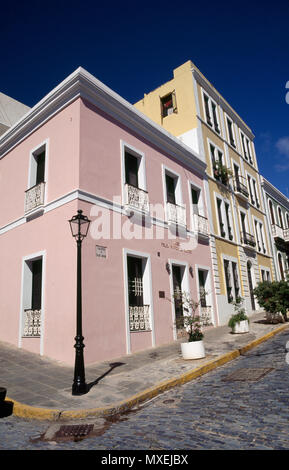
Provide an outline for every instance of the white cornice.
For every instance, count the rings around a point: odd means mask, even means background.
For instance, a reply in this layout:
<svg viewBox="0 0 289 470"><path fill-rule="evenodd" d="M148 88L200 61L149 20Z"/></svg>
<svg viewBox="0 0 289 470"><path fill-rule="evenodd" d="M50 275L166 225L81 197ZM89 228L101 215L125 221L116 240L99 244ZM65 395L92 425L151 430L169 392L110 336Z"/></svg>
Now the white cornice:
<svg viewBox="0 0 289 470"><path fill-rule="evenodd" d="M26 114L0 137L0 158L7 154L11 149L17 145L29 135L46 122L54 115L78 98L82 98L87 100L118 121L140 135L159 148L182 163L188 165L195 170L201 173L205 172L206 164L198 154L181 142L178 138L173 136L138 110L124 99L82 68L80 67L70 75L40 101Z"/></svg>

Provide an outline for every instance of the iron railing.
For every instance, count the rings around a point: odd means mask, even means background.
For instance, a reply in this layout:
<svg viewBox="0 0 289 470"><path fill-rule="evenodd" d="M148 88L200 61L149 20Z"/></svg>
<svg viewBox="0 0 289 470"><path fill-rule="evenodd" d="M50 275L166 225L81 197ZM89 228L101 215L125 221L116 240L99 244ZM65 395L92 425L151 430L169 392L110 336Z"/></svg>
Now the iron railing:
<svg viewBox="0 0 289 470"><path fill-rule="evenodd" d="M249 233L245 232L241 232L241 240L242 244L255 248L256 246L256 244L255 237Z"/></svg>
<svg viewBox="0 0 289 470"><path fill-rule="evenodd" d="M129 306L129 315L130 331L150 331L151 329L150 316L150 310L149 305L144 305L142 306Z"/></svg>

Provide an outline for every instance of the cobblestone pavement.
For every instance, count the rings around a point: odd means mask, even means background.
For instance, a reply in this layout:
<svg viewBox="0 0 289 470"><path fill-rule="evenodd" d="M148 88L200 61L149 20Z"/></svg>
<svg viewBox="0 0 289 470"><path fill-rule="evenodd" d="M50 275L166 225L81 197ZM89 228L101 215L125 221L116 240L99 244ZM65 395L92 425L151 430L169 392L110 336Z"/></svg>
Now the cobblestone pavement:
<svg viewBox="0 0 289 470"><path fill-rule="evenodd" d="M289 365L286 361L289 357L286 351L286 344L289 339L289 332L284 332L259 346L230 363L217 369L198 379L158 396L138 409L111 421L100 418L86 419L77 423L94 424L94 430L91 436L77 442L70 441L61 442L53 438L55 429L65 423L55 423L27 421L13 417L0 419L0 449L55 450L168 450L221 449L234 450L289 449ZM49 440L38 439L45 434ZM259 378L254 376L255 371L259 374Z"/></svg>

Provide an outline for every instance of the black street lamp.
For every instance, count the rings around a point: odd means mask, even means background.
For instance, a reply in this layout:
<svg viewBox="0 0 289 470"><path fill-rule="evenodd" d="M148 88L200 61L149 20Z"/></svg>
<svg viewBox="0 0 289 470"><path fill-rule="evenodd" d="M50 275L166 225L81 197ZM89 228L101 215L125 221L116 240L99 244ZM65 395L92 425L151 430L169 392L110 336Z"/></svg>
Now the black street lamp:
<svg viewBox="0 0 289 470"><path fill-rule="evenodd" d="M74 379L72 387L72 395L81 395L89 392L88 387L85 381L85 374L83 350L85 346L83 343L84 338L82 335L82 292L81 269L81 251L82 241L87 235L90 223L90 220L82 214L83 210L78 210L78 214L74 216L69 220L72 236L76 239L77 245L77 316L75 344L75 356Z"/></svg>

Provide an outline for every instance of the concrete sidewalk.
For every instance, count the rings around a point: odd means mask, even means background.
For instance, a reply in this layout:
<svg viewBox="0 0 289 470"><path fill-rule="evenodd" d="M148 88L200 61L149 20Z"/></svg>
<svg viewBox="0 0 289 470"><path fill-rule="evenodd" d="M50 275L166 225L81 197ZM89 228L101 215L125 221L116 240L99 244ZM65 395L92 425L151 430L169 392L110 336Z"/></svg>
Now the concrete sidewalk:
<svg viewBox="0 0 289 470"><path fill-rule="evenodd" d="M250 332L242 335L233 335L227 326L207 329L204 338L206 353L206 358L198 360L183 360L180 353L180 341L113 360L86 366L86 381L91 387L86 395L72 397L71 390L73 378L73 368L20 349L4 343L0 343L0 386L7 388L7 399L14 402L13 411L14 415L25 418L48 420L62 420L105 415L124 411L173 387L192 380L237 357L283 330L288 328L289 324L266 324L264 313L256 313L250 317Z"/></svg>

